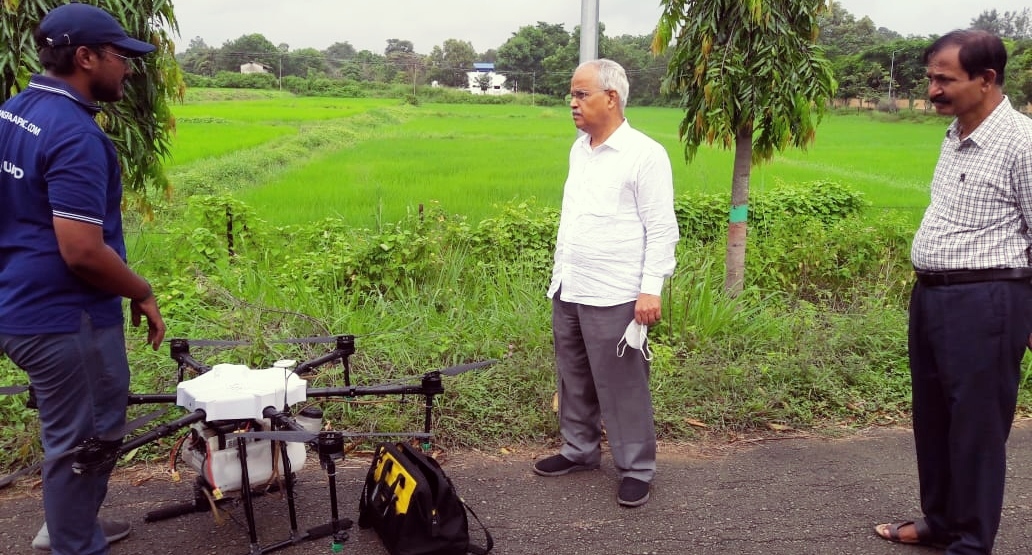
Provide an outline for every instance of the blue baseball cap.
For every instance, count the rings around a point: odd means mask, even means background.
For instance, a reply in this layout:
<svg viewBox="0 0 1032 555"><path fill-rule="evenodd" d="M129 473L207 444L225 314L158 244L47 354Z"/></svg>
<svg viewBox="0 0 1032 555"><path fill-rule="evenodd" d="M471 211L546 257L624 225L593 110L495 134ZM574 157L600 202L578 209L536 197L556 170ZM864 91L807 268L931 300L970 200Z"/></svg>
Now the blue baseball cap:
<svg viewBox="0 0 1032 555"><path fill-rule="evenodd" d="M77 3L69 3L51 10L41 21L39 28L47 46L88 46L110 44L118 47L132 57L142 56L156 50L155 45L129 37L123 27L107 12L92 5Z"/></svg>

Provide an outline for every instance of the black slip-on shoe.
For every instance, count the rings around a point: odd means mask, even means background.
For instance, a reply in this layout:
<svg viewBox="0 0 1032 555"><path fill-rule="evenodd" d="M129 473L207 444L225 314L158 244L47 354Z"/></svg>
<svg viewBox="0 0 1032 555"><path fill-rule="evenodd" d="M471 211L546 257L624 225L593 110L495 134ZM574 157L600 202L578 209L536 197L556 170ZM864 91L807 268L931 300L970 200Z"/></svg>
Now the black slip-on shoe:
<svg viewBox="0 0 1032 555"><path fill-rule="evenodd" d="M619 504L626 507L636 507L644 504L648 501L650 494L650 483L630 477L625 477L621 481L618 491L617 499Z"/></svg>
<svg viewBox="0 0 1032 555"><path fill-rule="evenodd" d="M540 476L552 477L564 475L573 472L591 470L599 468L599 464L589 465L584 465L573 462L561 455L557 454L538 461L533 466L533 471Z"/></svg>

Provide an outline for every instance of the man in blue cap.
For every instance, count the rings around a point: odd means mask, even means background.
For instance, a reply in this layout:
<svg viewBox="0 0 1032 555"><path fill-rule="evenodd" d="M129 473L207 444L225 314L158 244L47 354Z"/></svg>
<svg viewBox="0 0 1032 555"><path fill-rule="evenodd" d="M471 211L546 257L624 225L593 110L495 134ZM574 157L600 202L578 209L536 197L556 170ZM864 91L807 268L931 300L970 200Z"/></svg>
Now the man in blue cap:
<svg viewBox="0 0 1032 555"><path fill-rule="evenodd" d="M33 76L27 88L0 107L0 202L5 217L0 218L0 350L28 374L38 404L44 450L43 501L46 522L32 545L62 555L107 555L109 543L128 536L130 523L97 519L124 433L129 387L129 370L125 347L122 298L130 299L130 315L134 326L146 319L149 344L157 350L166 330L150 284L127 266L120 210L122 193L121 172L114 144L93 119L102 103L122 100L125 80L132 74L132 59L155 51L154 45L131 38L110 14L92 5L73 3L55 8L44 17L34 35L45 74Z"/></svg>

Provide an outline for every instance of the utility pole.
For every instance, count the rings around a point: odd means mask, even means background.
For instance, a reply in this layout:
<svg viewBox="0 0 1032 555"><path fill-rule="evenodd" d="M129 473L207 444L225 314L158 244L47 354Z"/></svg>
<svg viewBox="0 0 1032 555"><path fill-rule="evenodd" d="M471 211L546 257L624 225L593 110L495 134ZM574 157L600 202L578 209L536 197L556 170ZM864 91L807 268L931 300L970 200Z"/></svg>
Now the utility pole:
<svg viewBox="0 0 1032 555"><path fill-rule="evenodd" d="M582 0L581 14L579 63L582 63L593 60L598 59L599 12L599 0ZM585 133L579 129L577 132L578 137Z"/></svg>
<svg viewBox="0 0 1032 555"><path fill-rule="evenodd" d="M598 58L599 13L599 0L582 0L581 14L580 39L580 63L596 59Z"/></svg>
<svg viewBox="0 0 1032 555"><path fill-rule="evenodd" d="M888 89L889 103L889 108L890 112L896 112L896 107L893 95L894 65L894 58L896 53L902 51L902 49L892 51L890 59L890 72Z"/></svg>
<svg viewBox="0 0 1032 555"><path fill-rule="evenodd" d="M282 90L282 80L283 58L283 52L281 49L279 54L278 81L278 85L279 90Z"/></svg>

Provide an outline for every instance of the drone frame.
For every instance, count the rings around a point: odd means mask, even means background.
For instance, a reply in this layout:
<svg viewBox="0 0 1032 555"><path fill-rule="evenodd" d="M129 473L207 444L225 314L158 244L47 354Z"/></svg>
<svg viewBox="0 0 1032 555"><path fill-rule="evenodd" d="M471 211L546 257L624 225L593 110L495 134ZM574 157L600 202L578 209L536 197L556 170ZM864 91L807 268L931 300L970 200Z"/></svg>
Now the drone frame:
<svg viewBox="0 0 1032 555"><path fill-rule="evenodd" d="M246 518L249 538L249 555L261 555L305 541L332 535L335 546L345 541L353 521L340 518L336 482L336 461L345 456L344 438L397 437L423 438L423 450L430 450L433 399L444 392L442 375L453 375L497 363L494 359L425 372L418 385L397 383L388 385L352 386L349 357L356 352L354 335L338 335L333 337L307 338L281 341L295 343L334 342L334 348L326 354L298 364L292 373L301 376L312 372L322 365L340 361L344 369L344 386L306 389L307 398L351 398L363 396L420 395L425 398L423 432L373 433L348 433L336 431L309 432L297 422L287 406L264 408L262 416L272 422L271 431L230 433L235 440L241 472L240 494ZM279 456L283 466L284 486L288 507L289 535L286 539L264 546L259 543L252 490L247 461L247 438L278 440ZM326 472L330 501L330 522L299 532L295 495L296 478L287 453L287 443L298 441L308 444L318 453L320 465ZM174 434L184 428L206 420L205 410L198 409L193 412L125 441L99 463L108 462L154 441ZM197 476L194 502L167 507L146 513L145 522L152 522L213 508L203 490L215 488L202 476ZM171 358L177 362L177 383L184 381L188 372L203 374L213 369L197 361L190 352L191 340L178 338L169 340ZM46 462L74 455L80 471L85 472L98 463L97 445L87 442ZM177 394L130 394L128 398L129 405L177 403ZM222 346L241 345L245 342L197 340L195 346ZM254 419L240 419L241 424Z"/></svg>

